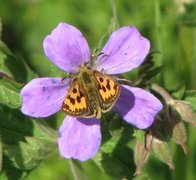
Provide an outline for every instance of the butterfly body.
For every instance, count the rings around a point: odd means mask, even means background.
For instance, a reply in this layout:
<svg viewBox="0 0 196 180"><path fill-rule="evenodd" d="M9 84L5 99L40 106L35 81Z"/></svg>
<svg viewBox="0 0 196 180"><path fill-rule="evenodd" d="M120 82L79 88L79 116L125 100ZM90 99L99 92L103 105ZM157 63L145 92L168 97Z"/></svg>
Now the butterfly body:
<svg viewBox="0 0 196 180"><path fill-rule="evenodd" d="M77 117L92 118L92 117L101 118L101 113L109 111L111 109L118 98L120 93L120 86L116 80L98 71L91 69L87 66L84 65L80 67L80 71L79 72L73 80L65 98L63 102L62 109L65 113L71 116Z"/></svg>

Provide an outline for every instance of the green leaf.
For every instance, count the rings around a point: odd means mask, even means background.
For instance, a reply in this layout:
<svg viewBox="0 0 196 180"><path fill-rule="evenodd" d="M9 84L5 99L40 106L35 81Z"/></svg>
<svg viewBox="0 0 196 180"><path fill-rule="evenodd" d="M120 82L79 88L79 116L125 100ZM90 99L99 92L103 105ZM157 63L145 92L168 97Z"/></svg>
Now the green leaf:
<svg viewBox="0 0 196 180"><path fill-rule="evenodd" d="M160 53L157 51L153 51L148 54L148 55L145 59L141 66L139 67L138 76L134 83L136 87L137 86L144 86L144 88L147 84L148 86L148 81L154 77L159 73L160 73L162 69L165 66L162 66L154 67L154 63L153 58L154 53Z"/></svg>
<svg viewBox="0 0 196 180"><path fill-rule="evenodd" d="M18 168L19 169L30 170L34 168L44 159L49 155L52 149L54 149L55 144L50 142L49 140L45 140L41 138L29 137L25 137L25 141L27 142L21 141L19 141L17 145L14 145L4 144L4 152L9 158L13 163L14 167Z"/></svg>
<svg viewBox="0 0 196 180"><path fill-rule="evenodd" d="M149 80L155 76L159 73L160 73L164 66L160 66L156 67L148 71L144 74L142 74L144 75L140 77L145 81Z"/></svg>
<svg viewBox="0 0 196 180"><path fill-rule="evenodd" d="M12 163L7 156L3 156L3 160L4 162L3 167L3 171L0 175L0 179L2 180L6 180L10 179L10 180L14 179L15 180L19 180L23 179L28 175L29 171L26 171L15 168Z"/></svg>
<svg viewBox="0 0 196 180"><path fill-rule="evenodd" d="M131 126L126 124L122 124L121 126L117 128L117 124L111 125L112 122L110 118L110 122L109 124L110 128L108 132L104 132L103 140L103 144L102 144L98 153L93 159L93 160L98 167L104 171L111 177L117 179L127 178L130 179L133 177L134 162L133 161L133 153L130 147L129 148L130 142L132 138L133 131ZM119 121L116 118L115 121Z"/></svg>
<svg viewBox="0 0 196 180"><path fill-rule="evenodd" d="M154 66L153 55L153 54L157 52L150 52L147 56L144 61L141 65L140 67L139 65L139 70L138 75L140 75L152 68Z"/></svg>
<svg viewBox="0 0 196 180"><path fill-rule="evenodd" d="M100 147L101 151L105 153L111 153L117 145L119 141L120 137L121 136L115 136L113 137L105 143Z"/></svg>
<svg viewBox="0 0 196 180"><path fill-rule="evenodd" d="M15 83L15 82L10 80L10 79L2 77L0 77L0 104L4 104L10 107L11 108L16 108L20 107L22 102L21 103L21 98L19 92L20 88L18 88L22 85Z"/></svg>
<svg viewBox="0 0 196 180"><path fill-rule="evenodd" d="M70 165L71 169L74 179L75 180L87 180L87 176L85 174L81 165L79 161L75 160L69 160Z"/></svg>
<svg viewBox="0 0 196 180"><path fill-rule="evenodd" d="M94 162L106 173L111 177L117 179L122 179L126 177L126 178L131 179L133 176L133 172L132 170L134 166L133 164L133 160L128 166L122 161L119 158L116 154L100 153L98 153L94 159L93 157ZM133 159L131 151L126 151L128 150L124 149L121 151L117 151L122 155L126 155L127 160L129 160Z"/></svg>
<svg viewBox="0 0 196 180"><path fill-rule="evenodd" d="M8 158L11 163L13 167L25 171L27 171L32 169L39 165L42 160L48 157L53 150L56 145L57 132L50 127L47 123L41 120L37 120L24 116L19 110L11 109L5 106L0 106L0 119L4 119L0 123L1 137L3 145L3 154ZM3 167L5 163L6 163L3 158Z"/></svg>
<svg viewBox="0 0 196 180"><path fill-rule="evenodd" d="M25 65L20 58L15 57L11 52L7 46L1 41L0 42L0 72L6 75L6 76L16 80L16 81L21 82L26 82L28 75L27 76L27 71L25 67Z"/></svg>

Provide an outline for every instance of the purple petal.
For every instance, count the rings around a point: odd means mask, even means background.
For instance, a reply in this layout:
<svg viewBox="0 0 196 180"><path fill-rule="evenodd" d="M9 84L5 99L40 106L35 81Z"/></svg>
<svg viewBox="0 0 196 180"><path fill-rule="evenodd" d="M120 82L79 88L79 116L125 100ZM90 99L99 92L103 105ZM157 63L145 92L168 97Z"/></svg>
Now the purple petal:
<svg viewBox="0 0 196 180"><path fill-rule="evenodd" d="M36 78L38 79L34 79L27 84L23 87L20 93L22 97L23 102L21 110L24 114L34 117L46 117L51 115L55 113L61 109L62 103L68 89L70 83L70 79L62 80L62 78Z"/></svg>
<svg viewBox="0 0 196 180"><path fill-rule="evenodd" d="M114 110L118 112L122 115L123 119L137 127L137 128L142 129L148 128L153 122L158 112L162 109L162 105L160 101L152 94L147 91L137 88L130 87L126 85L122 85L121 88L121 94L115 106Z"/></svg>
<svg viewBox="0 0 196 180"><path fill-rule="evenodd" d="M67 116L63 122L59 130L59 134L58 143L60 153L63 157L68 158L79 159L77 160L83 161L87 160L94 156L97 152L99 148L101 142L100 121L94 118L90 119L79 118L75 118L68 116Z"/></svg>
<svg viewBox="0 0 196 180"><path fill-rule="evenodd" d="M120 29L114 32L113 32L108 41L102 50L103 54L100 55L95 65L97 70L102 71L100 70L104 70L107 74L118 74L130 71L132 69L139 66L144 60L149 51L150 47L150 43L149 42L146 38L142 37L138 31L135 27L128 26L120 28Z"/></svg>
<svg viewBox="0 0 196 180"><path fill-rule="evenodd" d="M54 29L50 35L46 36L43 43L45 53L48 58L56 65L60 68L67 72L77 72L80 64L82 64L90 60L90 52L89 47L85 39L80 31L74 27L65 23L59 23L59 25Z"/></svg>

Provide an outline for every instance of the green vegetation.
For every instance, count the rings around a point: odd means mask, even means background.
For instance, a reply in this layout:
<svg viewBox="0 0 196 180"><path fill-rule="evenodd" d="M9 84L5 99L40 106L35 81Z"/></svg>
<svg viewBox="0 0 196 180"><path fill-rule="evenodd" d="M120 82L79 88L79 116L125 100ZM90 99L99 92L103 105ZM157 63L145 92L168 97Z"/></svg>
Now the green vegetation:
<svg viewBox="0 0 196 180"><path fill-rule="evenodd" d="M22 116L19 110L21 103L19 92L23 84L36 77L63 77L62 72L56 67L49 62L44 53L42 43L45 36L60 22L66 22L75 26L82 32L88 41L92 51L96 48L100 48L108 35L114 30L119 27L127 25L132 25L137 27L143 36L149 39L151 43L151 50L161 52L153 54L154 57L155 67L162 66L161 71L152 81L167 89L175 99L181 99L186 100L191 103L194 112L196 112L196 91L185 91L196 89L196 3L192 2L188 4L181 4L182 1L160 0L142 0L138 1L130 0L106 0L102 1L98 0L58 0L54 1L50 0L0 0L0 39L0 127L0 161L0 170L3 169L0 179L21 179L25 176L27 180L41 179L46 180L63 179L67 180L78 179L101 180L122 179L127 177L136 179L169 180L193 180L196 176L196 137L195 128L186 122L187 134L187 143L189 150L188 155L185 155L180 147L172 143L168 143L171 149L172 156L175 170L170 170L168 164L168 160L165 164L157 158L158 154L152 154L142 170L141 176L134 177L135 167L133 153L135 140L133 134L137 137L137 133L133 132L133 128L117 119L116 123L106 122L113 115L109 114L103 121L103 139L104 143L96 157L92 160L81 163L75 160L68 160L61 158L56 147L55 140L57 136L57 130L63 119L64 114L60 113L40 122L31 118ZM137 72L136 71L125 74L125 76L130 79L135 77ZM26 161L24 163L14 158L21 155ZM124 132L118 127L123 127ZM107 126L110 130L104 130ZM17 154L20 150L22 154ZM33 153L33 157L29 156Z"/></svg>

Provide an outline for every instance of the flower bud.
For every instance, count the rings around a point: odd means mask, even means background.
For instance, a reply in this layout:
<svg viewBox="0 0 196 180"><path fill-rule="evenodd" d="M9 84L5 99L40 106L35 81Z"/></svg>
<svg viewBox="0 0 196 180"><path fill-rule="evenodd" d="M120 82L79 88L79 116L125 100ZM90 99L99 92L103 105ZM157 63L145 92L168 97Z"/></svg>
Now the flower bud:
<svg viewBox="0 0 196 180"><path fill-rule="evenodd" d="M134 161L136 165L136 170L134 174L135 175L139 175L141 172L143 167L147 161L150 153L152 142L152 136L150 136L147 134L145 135L146 134L140 134L138 137L136 134L136 142L134 150ZM142 137L141 137L142 135L144 136Z"/></svg>
<svg viewBox="0 0 196 180"><path fill-rule="evenodd" d="M153 145L152 143L153 150L159 159L163 162L167 164L170 168L171 169L175 169L173 162L172 155L169 147L167 143L156 138L153 138Z"/></svg>
<svg viewBox="0 0 196 180"><path fill-rule="evenodd" d="M175 100L171 101L170 105L178 112L182 119L183 120L187 122L193 123L192 124L196 127L196 122L194 118L194 114L191 106L188 102L179 100Z"/></svg>
<svg viewBox="0 0 196 180"><path fill-rule="evenodd" d="M145 147L144 143L140 142L141 141L136 141L135 147L134 150L134 161L136 165L136 170L134 174L134 175L138 175L140 174L143 167L147 161L149 156L149 150L145 148Z"/></svg>
<svg viewBox="0 0 196 180"><path fill-rule="evenodd" d="M180 145L182 148L185 154L188 154L188 148L186 144L187 138L186 130L183 122L181 121L179 121L173 128L173 132L172 137L173 141Z"/></svg>

